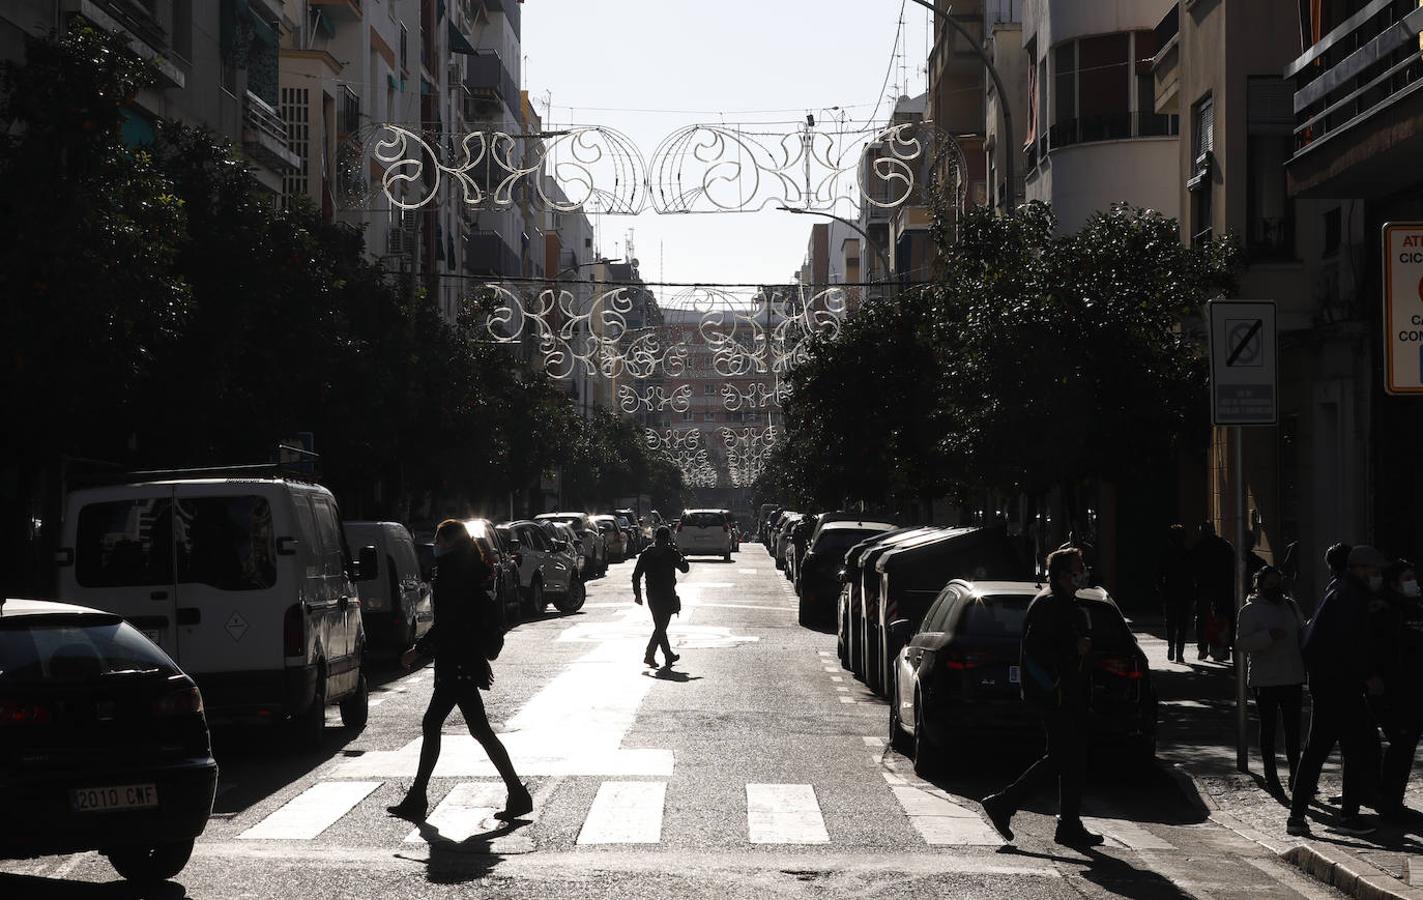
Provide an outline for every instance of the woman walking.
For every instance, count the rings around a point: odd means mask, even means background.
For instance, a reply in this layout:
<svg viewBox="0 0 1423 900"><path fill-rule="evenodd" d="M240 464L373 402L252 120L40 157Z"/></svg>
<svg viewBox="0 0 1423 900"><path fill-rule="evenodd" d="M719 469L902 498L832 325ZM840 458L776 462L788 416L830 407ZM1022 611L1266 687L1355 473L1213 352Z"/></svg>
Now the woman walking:
<svg viewBox="0 0 1423 900"><path fill-rule="evenodd" d="M434 625L401 659L402 664L411 668L421 657L434 656L434 690L422 723L422 742L417 774L405 798L387 811L403 818L423 820L428 807L427 788L440 754L443 723L457 705L471 735L480 743L508 788L507 808L495 817L510 820L533 810L531 794L519 780L506 749L491 726L479 691L491 688L494 677L488 660L497 655L502 639L502 626L487 587L494 571L461 521L447 520L437 528L435 543L437 566L433 595Z"/></svg>
<svg viewBox="0 0 1423 900"><path fill-rule="evenodd" d="M1277 718L1282 718L1285 750L1292 788L1299 761L1303 685L1307 677L1301 646L1303 619L1293 599L1284 590L1281 572L1268 564L1256 573L1254 591L1240 612L1237 638L1239 645L1247 654L1248 670L1247 683L1254 691L1260 723L1260 745L1264 778L1268 790L1279 798L1287 796L1278 776L1275 753Z"/></svg>

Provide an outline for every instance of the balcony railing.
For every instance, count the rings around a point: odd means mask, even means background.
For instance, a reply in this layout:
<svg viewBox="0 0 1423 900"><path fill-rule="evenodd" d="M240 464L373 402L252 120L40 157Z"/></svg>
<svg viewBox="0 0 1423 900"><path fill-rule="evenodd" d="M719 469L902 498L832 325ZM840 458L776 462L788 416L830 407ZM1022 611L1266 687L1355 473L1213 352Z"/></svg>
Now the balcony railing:
<svg viewBox="0 0 1423 900"><path fill-rule="evenodd" d="M160 52L168 48L166 32L143 5L129 0L94 0L95 4L102 12L106 13L133 35Z"/></svg>
<svg viewBox="0 0 1423 900"><path fill-rule="evenodd" d="M356 92L346 85L340 85L339 100L338 135L345 136L356 134L360 128L360 99Z"/></svg>
<svg viewBox="0 0 1423 900"><path fill-rule="evenodd" d="M495 101L503 103L507 110L517 118L520 106L518 86L499 55L492 51L482 51L468 59L468 66L464 85L473 101ZM478 118L472 115L467 118Z"/></svg>
<svg viewBox="0 0 1423 900"><path fill-rule="evenodd" d="M1057 148L1086 143L1146 137L1173 136L1179 134L1179 118L1174 115L1140 112L1122 112L1076 118L1057 123L1051 126L1048 138L1051 148Z"/></svg>
<svg viewBox="0 0 1423 900"><path fill-rule="evenodd" d="M1423 32L1423 7L1414 0L1371 0L1325 35L1287 68L1284 76L1294 79L1295 145L1298 152L1419 89L1423 81L1423 56L1420 52L1420 36Z"/></svg>
<svg viewBox="0 0 1423 900"><path fill-rule="evenodd" d="M244 95L243 112L243 146L259 160L275 168L298 169L302 161L289 147L286 125L277 111L259 97L249 91Z"/></svg>
<svg viewBox="0 0 1423 900"><path fill-rule="evenodd" d="M522 268L520 258L504 240L498 232L490 231L473 231L466 237L464 267L467 273L479 275L522 275Z"/></svg>

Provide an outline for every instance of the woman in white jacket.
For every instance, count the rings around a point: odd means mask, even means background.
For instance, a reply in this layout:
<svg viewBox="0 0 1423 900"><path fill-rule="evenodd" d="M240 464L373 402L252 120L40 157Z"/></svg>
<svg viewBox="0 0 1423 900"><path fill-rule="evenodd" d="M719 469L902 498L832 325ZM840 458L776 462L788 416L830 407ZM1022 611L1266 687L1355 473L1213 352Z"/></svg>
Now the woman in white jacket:
<svg viewBox="0 0 1423 900"><path fill-rule="evenodd" d="M1301 647L1303 619L1296 604L1283 589L1283 577L1276 568L1266 565L1255 574L1255 589L1239 614L1237 644L1247 653L1249 686L1253 689L1260 721L1260 739L1263 773L1267 788L1275 796L1286 796L1277 772L1275 753L1276 718L1283 717L1285 750L1292 786L1299 759L1303 685L1307 678Z"/></svg>

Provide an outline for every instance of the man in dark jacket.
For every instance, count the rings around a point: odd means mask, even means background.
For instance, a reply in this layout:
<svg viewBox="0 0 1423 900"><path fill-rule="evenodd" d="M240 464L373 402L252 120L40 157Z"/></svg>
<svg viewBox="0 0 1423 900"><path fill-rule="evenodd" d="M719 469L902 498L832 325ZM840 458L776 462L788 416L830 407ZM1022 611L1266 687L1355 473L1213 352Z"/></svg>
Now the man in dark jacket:
<svg viewBox="0 0 1423 900"><path fill-rule="evenodd" d="M1184 650L1195 594L1195 581L1186 544L1185 528L1179 524L1172 524L1168 530L1167 539L1158 570L1158 590L1162 598L1169 661L1184 662Z"/></svg>
<svg viewBox="0 0 1423 900"><path fill-rule="evenodd" d="M1196 629L1198 652L1198 659L1204 660L1209 653L1219 660L1224 660L1232 642L1231 631L1235 608L1235 548L1217 534L1214 524L1207 520L1201 524L1198 539L1190 554L1197 592ZM1209 626L1214 621L1218 632L1211 634Z"/></svg>
<svg viewBox="0 0 1423 900"><path fill-rule="evenodd" d="M645 575L648 592L648 606L654 620L654 630L646 648L644 664L656 668L655 651L661 646L667 668L681 658L672 652L667 632L667 628L673 614L680 612L680 601L676 593L676 571L689 572L689 564L672 542L670 529L664 525L656 530L654 546L645 549L639 556L632 577L632 586L636 604L643 604L641 583Z"/></svg>
<svg viewBox="0 0 1423 900"><path fill-rule="evenodd" d="M1423 682L1423 596L1413 564L1402 560L1392 564L1385 574L1385 591L1370 607L1371 657L1375 661L1384 684L1384 693L1369 697L1377 721L1388 738L1388 749L1382 756L1379 783L1379 801L1376 806L1383 820L1397 824L1406 821L1408 812L1404 798L1417 748L1423 735L1423 707L1418 698Z"/></svg>
<svg viewBox="0 0 1423 900"><path fill-rule="evenodd" d="M422 723L422 744L416 777L403 801L387 809L396 816L423 820L428 807L427 788L440 754L442 726L457 705L472 736L480 743L509 789L506 807L497 817L510 820L533 810L531 795L520 781L507 752L489 722L480 691L490 689L493 679L489 658L497 654L502 638L502 625L490 595L494 572L462 522L448 519L438 527L435 540L436 572L433 588L434 623L429 631L400 658L403 665L411 667L422 658L434 656L434 690Z"/></svg>
<svg viewBox="0 0 1423 900"><path fill-rule="evenodd" d="M1292 789L1293 793L1287 833L1302 836L1310 833L1306 813L1315 793L1321 769L1337 742L1344 756L1344 779L1340 821L1335 830L1354 835L1371 834L1376 828L1358 815L1378 770L1376 730L1364 694L1380 694L1383 687L1370 652L1368 621L1370 602L1383 588L1383 571L1389 561L1374 547L1359 545L1349 550L1347 575L1331 582L1308 628L1303 648L1313 706L1309 736Z"/></svg>
<svg viewBox="0 0 1423 900"><path fill-rule="evenodd" d="M1012 841L1011 818L1026 800L1055 779L1059 788L1059 812L1055 841L1078 849L1102 844L1103 836L1088 831L1079 817L1085 776L1091 653L1090 626L1087 613L1076 599L1077 590L1087 585L1087 571L1079 549L1061 549L1049 555L1047 563L1050 589L1034 599L1027 612L1021 650L1021 682L1023 699L1036 708L1042 718L1047 742L1046 754L1003 791L985 798L982 804L991 824L1008 841Z"/></svg>

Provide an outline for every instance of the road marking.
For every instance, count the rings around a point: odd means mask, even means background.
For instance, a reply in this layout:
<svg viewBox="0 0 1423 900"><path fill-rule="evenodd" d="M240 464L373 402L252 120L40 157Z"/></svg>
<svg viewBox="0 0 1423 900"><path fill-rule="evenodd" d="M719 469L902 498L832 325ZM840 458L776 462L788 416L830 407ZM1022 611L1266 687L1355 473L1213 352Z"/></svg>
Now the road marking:
<svg viewBox="0 0 1423 900"><path fill-rule="evenodd" d="M806 784L746 784L748 835L751 843L788 844L804 844L829 843L829 838L813 786Z"/></svg>
<svg viewBox="0 0 1423 900"><path fill-rule="evenodd" d="M502 782L463 782L455 785L445 796L425 821L425 828L418 828L405 837L404 843L426 843L426 833L433 828L441 840L460 843L481 832L502 829L504 824L491 817L504 808L507 790Z"/></svg>
<svg viewBox="0 0 1423 900"><path fill-rule="evenodd" d="M853 697L845 696L838 696L837 699L843 704L853 704L857 702Z"/></svg>
<svg viewBox="0 0 1423 900"><path fill-rule="evenodd" d="M666 782L604 782L600 786L577 839L579 845L612 844L654 844L660 842L665 801Z"/></svg>
<svg viewBox="0 0 1423 900"><path fill-rule="evenodd" d="M385 702L385 698L379 698L379 699L368 700L368 708L373 708Z"/></svg>
<svg viewBox="0 0 1423 900"><path fill-rule="evenodd" d="M316 837L338 820L382 784L376 781L328 781L317 783L240 835L238 839L253 840L309 840Z"/></svg>
<svg viewBox="0 0 1423 900"><path fill-rule="evenodd" d="M883 736L863 736L862 740L867 747L882 749L887 745L888 739Z"/></svg>
<svg viewBox="0 0 1423 900"><path fill-rule="evenodd" d="M1091 830L1099 831L1134 851L1151 850L1175 850L1175 846L1143 828L1137 823L1121 819L1093 817L1082 817L1083 823Z"/></svg>
<svg viewBox="0 0 1423 900"><path fill-rule="evenodd" d="M818 655L825 657L828 657L832 655L830 651L822 650L818 651Z"/></svg>
<svg viewBox="0 0 1423 900"><path fill-rule="evenodd" d="M832 676L830 680L833 682L840 683L844 680L842 676L834 675L836 676Z"/></svg>
<svg viewBox="0 0 1423 900"><path fill-rule="evenodd" d="M840 671L839 667L830 666L826 666L822 669L827 673L835 673Z"/></svg>
<svg viewBox="0 0 1423 900"><path fill-rule="evenodd" d="M891 790L909 818L910 823L930 846L954 845L959 846L1001 846L1003 842L1000 836L979 816L978 812L956 803L943 791L904 785L891 785Z"/></svg>

